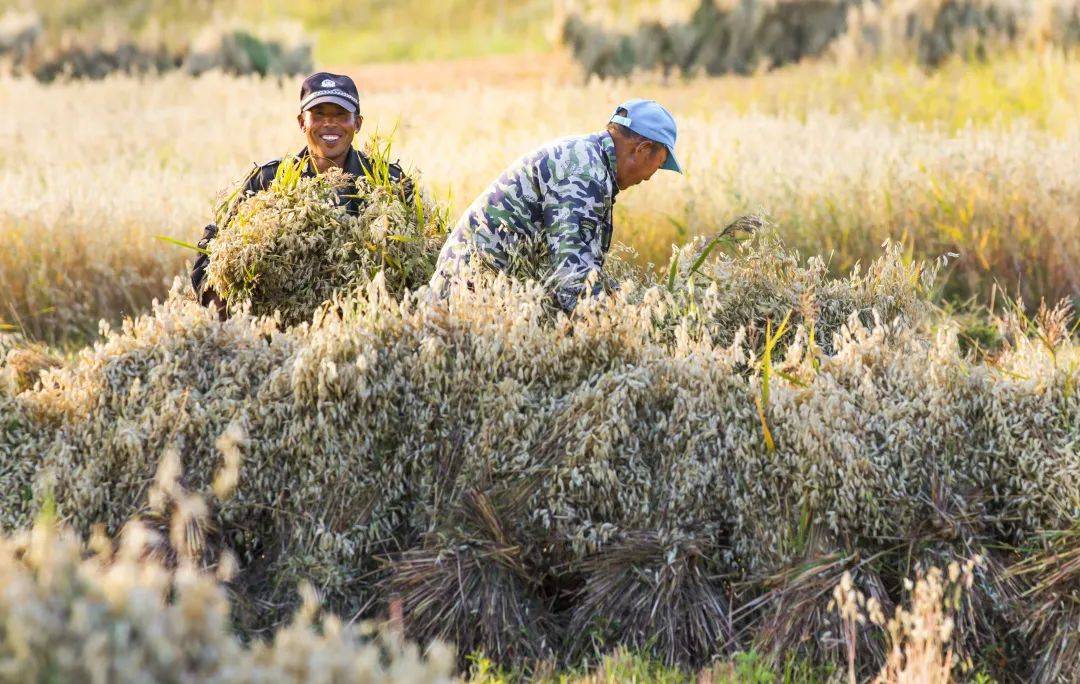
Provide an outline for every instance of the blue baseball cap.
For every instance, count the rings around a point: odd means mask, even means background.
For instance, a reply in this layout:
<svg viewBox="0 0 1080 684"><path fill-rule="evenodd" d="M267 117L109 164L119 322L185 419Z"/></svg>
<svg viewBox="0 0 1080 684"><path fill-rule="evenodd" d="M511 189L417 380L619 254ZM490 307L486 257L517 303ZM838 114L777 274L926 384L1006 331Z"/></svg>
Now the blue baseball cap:
<svg viewBox="0 0 1080 684"><path fill-rule="evenodd" d="M676 159L674 150L677 134L676 124L670 112L654 100L632 99L618 106L610 121L624 126L642 136L665 146L668 152L667 158L661 168L682 173L681 167ZM618 114L619 110L626 110L627 114L623 116Z"/></svg>

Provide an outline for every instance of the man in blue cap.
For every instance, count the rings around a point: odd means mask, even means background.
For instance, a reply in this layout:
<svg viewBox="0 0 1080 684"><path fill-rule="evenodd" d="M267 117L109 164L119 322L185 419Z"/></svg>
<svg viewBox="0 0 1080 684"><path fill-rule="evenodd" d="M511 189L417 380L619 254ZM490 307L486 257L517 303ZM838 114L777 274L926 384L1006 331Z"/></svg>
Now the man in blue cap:
<svg viewBox="0 0 1080 684"><path fill-rule="evenodd" d="M612 237L612 210L617 193L652 177L661 168L682 173L675 156L676 124L670 113L656 101L637 99L620 104L603 132L557 140L513 163L476 199L459 220L442 249L432 284L436 291L445 292L449 283L464 273L463 267L472 261L498 271L518 270L521 260L529 262L524 270L532 273L543 272L559 307L569 313L581 298L590 274L599 274ZM596 284L591 294L599 293L600 284Z"/></svg>

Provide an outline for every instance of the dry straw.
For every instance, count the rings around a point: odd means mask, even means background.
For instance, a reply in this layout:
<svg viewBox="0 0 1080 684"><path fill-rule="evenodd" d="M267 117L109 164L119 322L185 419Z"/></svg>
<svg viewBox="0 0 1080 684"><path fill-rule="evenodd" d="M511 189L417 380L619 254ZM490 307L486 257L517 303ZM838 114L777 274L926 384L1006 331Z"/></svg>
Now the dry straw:
<svg viewBox="0 0 1080 684"><path fill-rule="evenodd" d="M671 662L699 663L726 647L797 642L808 657L835 663L842 652L815 636L829 627L826 605L833 582L814 579L858 566L885 605L918 560L965 558L987 546L1002 550L1001 563L1013 564L1043 529L1068 529L1079 510L1080 357L1065 308L1030 321L1003 321L1007 347L991 359L962 354L953 325L937 321L926 300L935 268L906 261L892 245L878 261L843 278L831 278L818 260L803 261L765 233L698 262L703 243L686 249L658 283L627 280L610 296L581 302L571 318L549 312L541 286L487 273L438 301L426 291L389 293L386 272L316 313L310 325L287 328L241 310L226 322L178 296L133 319L2 405L10 443L1 472L5 528L25 527L41 499L54 495L61 516L82 530L99 521L113 531L141 512L163 532L162 558L192 554L208 565L237 563L234 614L241 630L258 635L280 623L296 605L295 586L309 580L339 614L372 615L398 596L409 633L488 649L508 663L549 653L569 658L575 648L547 626L574 625L603 649L632 644ZM1025 620L1014 592L999 591L995 573L975 577L982 595L966 624L990 626L984 641L1000 644ZM1021 649L1012 661L971 648L963 655L999 675L1027 672L1030 653ZM868 643L858 651L867 669L884 664L885 650ZM583 606L619 608L617 629ZM813 606L801 621L774 619L794 606ZM184 525L166 525L166 515L180 511ZM654 592L669 597L657 612ZM198 494L206 509L186 504Z"/></svg>

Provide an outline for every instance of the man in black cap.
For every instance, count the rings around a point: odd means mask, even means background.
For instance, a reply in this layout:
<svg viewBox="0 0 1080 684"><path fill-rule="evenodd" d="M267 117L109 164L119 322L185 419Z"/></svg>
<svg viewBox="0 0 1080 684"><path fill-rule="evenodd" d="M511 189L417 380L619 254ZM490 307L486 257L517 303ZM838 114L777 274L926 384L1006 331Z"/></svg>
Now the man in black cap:
<svg viewBox="0 0 1080 684"><path fill-rule="evenodd" d="M346 76L320 72L309 77L303 82L300 95L301 105L297 121L308 143L296 156L306 167L302 175L310 177L334 167L341 168L354 179L373 172L371 161L365 154L354 149L352 143L362 124L363 118L360 113L358 92L352 79ZM206 284L206 271L210 258L202 253L195 261L191 276L192 285L198 299L204 306L214 305L223 320L227 312L224 303L216 292ZM258 166L248 175L243 188L227 214L231 218L239 201L266 189L274 178L281 162L280 158ZM351 214L358 214L361 207L354 181L337 191L339 199ZM389 174L392 181L399 183L406 197L412 194L412 184L397 164L389 164ZM198 246L205 250L218 231L216 224L207 225Z"/></svg>

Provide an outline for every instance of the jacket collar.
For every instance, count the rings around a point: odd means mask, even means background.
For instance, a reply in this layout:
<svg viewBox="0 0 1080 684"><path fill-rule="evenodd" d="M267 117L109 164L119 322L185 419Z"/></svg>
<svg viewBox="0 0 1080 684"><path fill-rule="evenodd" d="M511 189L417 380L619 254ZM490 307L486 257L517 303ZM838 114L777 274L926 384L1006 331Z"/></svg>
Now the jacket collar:
<svg viewBox="0 0 1080 684"><path fill-rule="evenodd" d="M358 178L364 175L365 169L358 151L354 148L350 147L345 159L343 170L354 178ZM311 158L307 145L297 154L297 158L305 161L305 168L303 175L307 177L311 177L316 175L315 165Z"/></svg>
<svg viewBox="0 0 1080 684"><path fill-rule="evenodd" d="M614 141L610 133L606 131L602 131L594 136L604 155L605 162L611 177L613 191L612 195L613 197L620 192L616 178L616 157Z"/></svg>

